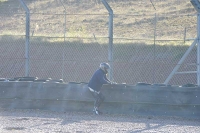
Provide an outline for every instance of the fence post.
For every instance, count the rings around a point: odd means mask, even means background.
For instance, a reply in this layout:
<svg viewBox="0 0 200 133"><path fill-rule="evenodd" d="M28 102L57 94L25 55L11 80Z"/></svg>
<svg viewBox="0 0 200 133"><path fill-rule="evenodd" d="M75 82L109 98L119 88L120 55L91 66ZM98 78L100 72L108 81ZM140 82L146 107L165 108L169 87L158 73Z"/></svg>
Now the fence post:
<svg viewBox="0 0 200 133"><path fill-rule="evenodd" d="M171 79L173 76L177 71L183 62L192 50L195 45L197 44L198 38L196 38L192 44L187 50L178 63L170 74L165 81L164 84L168 84L168 83Z"/></svg>
<svg viewBox="0 0 200 133"><path fill-rule="evenodd" d="M65 21L64 25L65 23L64 30L64 46L65 44L66 38L65 40L66 36L66 9L62 1L60 0L61 3L65 11ZM63 58L62 71L62 78L63 80L64 70L64 60L65 56L64 51L64 47L63 49Z"/></svg>
<svg viewBox="0 0 200 133"><path fill-rule="evenodd" d="M29 54L29 50L30 36L30 13L29 9L23 0L19 0L21 4L26 12L26 35L25 50L25 61L26 59L25 66L25 76L29 76L29 70L30 72L29 67L29 61L30 59Z"/></svg>
<svg viewBox="0 0 200 133"><path fill-rule="evenodd" d="M200 12L198 12L197 17L197 85L200 86Z"/></svg>
<svg viewBox="0 0 200 133"><path fill-rule="evenodd" d="M187 30L185 26L184 35L184 43L185 45L186 38L186 34Z"/></svg>
<svg viewBox="0 0 200 133"><path fill-rule="evenodd" d="M111 68L109 72L109 78L112 82L113 80L113 11L109 5L105 0L101 0L104 5L108 11L109 13L109 43L108 56L108 60L110 64Z"/></svg>
<svg viewBox="0 0 200 133"><path fill-rule="evenodd" d="M156 59L156 35L157 21L157 15L155 12L154 25L154 65L157 63L155 63ZM156 70L155 69L156 67L154 66L154 68L153 72L154 70L153 75L153 83L155 83L155 74Z"/></svg>

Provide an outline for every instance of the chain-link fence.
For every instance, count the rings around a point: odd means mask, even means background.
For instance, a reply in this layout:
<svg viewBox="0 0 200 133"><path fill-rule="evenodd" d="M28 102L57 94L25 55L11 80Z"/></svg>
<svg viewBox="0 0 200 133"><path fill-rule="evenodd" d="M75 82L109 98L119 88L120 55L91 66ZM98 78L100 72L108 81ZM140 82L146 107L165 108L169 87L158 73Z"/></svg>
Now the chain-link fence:
<svg viewBox="0 0 200 133"><path fill-rule="evenodd" d="M142 0L128 0L124 1L116 0L107 0L114 13L113 32L113 78L115 82L134 84L138 82L157 83L163 83L196 37L197 17L193 8L188 0L174 0L169 2L161 0L153 0L154 7L150 1ZM24 0L30 11L30 38L29 57L30 61L29 68L29 76L33 77L58 79L62 78L66 82L72 81L81 82L88 82L93 73L98 67L101 62L108 62L108 32L109 14L100 0L33 0ZM13 0L1 0L0 3L0 31L0 43L1 47L0 58L1 62L0 69L0 76L8 78L25 76L25 43L26 15L19 1ZM195 47L181 66L180 71L196 71L197 67L196 58L197 53ZM183 74L175 75L168 83L180 85L188 83L192 83L196 84L196 73L191 74ZM160 12L161 10L166 12Z"/></svg>

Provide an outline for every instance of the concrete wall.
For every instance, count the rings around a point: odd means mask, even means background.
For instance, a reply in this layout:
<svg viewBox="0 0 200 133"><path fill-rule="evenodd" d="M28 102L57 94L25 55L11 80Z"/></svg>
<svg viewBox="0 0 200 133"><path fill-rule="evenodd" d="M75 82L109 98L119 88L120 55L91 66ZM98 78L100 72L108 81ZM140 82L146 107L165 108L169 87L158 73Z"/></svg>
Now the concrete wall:
<svg viewBox="0 0 200 133"><path fill-rule="evenodd" d="M102 91L106 98L105 102L101 105L101 110L106 113L119 114L126 114L149 115L158 115L177 116L195 118L200 118L200 87L189 87L167 86L141 85L130 85L120 84L118 85L107 85L103 86ZM0 108L9 108L32 109L40 109L63 112L68 111L90 111L92 114L93 104L93 98L88 89L86 83L75 83L71 82L66 84L64 83L49 83L26 81L11 81L7 82L0 82Z"/></svg>

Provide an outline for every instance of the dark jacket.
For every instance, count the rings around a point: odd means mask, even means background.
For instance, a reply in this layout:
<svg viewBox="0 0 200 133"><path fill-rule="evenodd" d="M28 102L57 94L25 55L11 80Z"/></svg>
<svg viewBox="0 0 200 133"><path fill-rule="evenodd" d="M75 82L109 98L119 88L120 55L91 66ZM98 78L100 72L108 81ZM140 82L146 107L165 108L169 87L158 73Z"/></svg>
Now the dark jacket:
<svg viewBox="0 0 200 133"><path fill-rule="evenodd" d="M100 91L101 88L103 84L111 84L111 82L107 79L106 74L102 69L100 69L96 70L96 71L93 75L88 84L88 88L89 87L96 91Z"/></svg>

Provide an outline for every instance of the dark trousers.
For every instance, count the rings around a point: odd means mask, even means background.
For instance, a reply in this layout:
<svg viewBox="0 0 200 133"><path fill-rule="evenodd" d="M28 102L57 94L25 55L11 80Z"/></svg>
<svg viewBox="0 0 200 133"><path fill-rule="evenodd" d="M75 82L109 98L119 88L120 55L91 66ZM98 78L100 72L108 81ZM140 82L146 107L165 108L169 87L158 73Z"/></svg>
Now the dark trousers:
<svg viewBox="0 0 200 133"><path fill-rule="evenodd" d="M101 93L93 92L90 91L92 94L95 100L94 103L94 107L95 107L99 108L101 104L102 104L105 99L104 95L100 92Z"/></svg>

